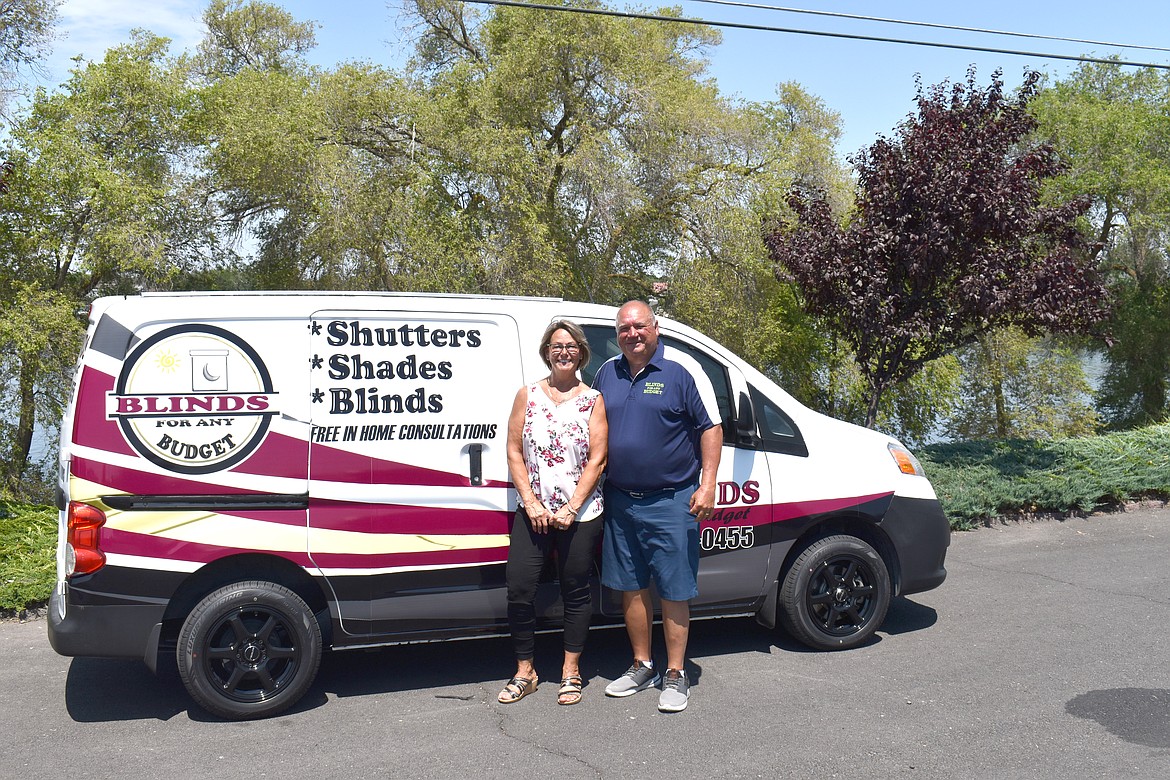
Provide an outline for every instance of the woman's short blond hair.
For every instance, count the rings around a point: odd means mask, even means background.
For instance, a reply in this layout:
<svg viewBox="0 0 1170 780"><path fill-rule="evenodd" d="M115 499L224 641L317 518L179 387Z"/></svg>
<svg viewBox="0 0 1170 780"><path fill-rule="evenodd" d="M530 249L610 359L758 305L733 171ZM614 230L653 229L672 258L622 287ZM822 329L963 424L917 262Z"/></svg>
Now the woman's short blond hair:
<svg viewBox="0 0 1170 780"><path fill-rule="evenodd" d="M564 319L554 319L549 324L542 337L539 348L541 358L545 365L551 369L551 363L548 352L552 335L558 330L563 329L572 337L579 347L577 367L578 370L589 363L591 356L591 351L583 329L577 323Z"/></svg>

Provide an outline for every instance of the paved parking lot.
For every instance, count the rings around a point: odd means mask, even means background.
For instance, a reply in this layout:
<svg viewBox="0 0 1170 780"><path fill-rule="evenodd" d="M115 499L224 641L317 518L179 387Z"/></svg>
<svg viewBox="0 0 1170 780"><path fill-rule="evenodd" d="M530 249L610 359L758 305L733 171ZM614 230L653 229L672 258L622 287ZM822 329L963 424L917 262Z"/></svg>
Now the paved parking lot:
<svg viewBox="0 0 1170 780"><path fill-rule="evenodd" d="M552 681L516 705L498 705L494 696L512 669L505 640L480 640L327 655L315 687L291 713L263 722L224 723L194 707L177 681L159 681L139 663L61 658L50 650L43 621L0 625L0 765L7 777L182 778L593 777L946 778L1166 778L1170 766L1170 508L1146 508L1122 514L1004 526L954 536L948 560L949 580L938 590L897 600L875 642L844 653L815 653L744 618L696 623L692 631L692 703L683 714L660 715L653 691L618 700L605 698L601 688L629 664L624 631L594 631L582 666L589 684L581 705L558 708ZM537 659L549 677L559 674L555 638L542 636Z"/></svg>

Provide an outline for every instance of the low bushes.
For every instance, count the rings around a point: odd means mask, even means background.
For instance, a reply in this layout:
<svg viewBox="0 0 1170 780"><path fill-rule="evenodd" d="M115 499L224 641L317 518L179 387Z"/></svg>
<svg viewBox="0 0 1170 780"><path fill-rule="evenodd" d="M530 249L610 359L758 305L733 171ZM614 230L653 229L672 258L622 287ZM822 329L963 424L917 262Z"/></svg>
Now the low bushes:
<svg viewBox="0 0 1170 780"><path fill-rule="evenodd" d="M1141 499L1170 497L1170 423L1137 430L1087 437L1044 441L1022 440L974 442L932 445L917 453L955 529L967 529L1002 517L1022 514L1087 512Z"/></svg>
<svg viewBox="0 0 1170 780"><path fill-rule="evenodd" d="M0 501L0 614L15 613L48 600L55 578L55 555L57 531L57 511L53 507L24 505Z"/></svg>

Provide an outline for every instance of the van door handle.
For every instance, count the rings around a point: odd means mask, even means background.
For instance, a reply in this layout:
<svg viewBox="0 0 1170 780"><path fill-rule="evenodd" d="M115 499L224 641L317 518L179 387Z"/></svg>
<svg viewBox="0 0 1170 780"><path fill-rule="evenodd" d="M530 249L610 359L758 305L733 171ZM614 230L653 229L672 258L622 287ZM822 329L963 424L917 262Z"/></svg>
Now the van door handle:
<svg viewBox="0 0 1170 780"><path fill-rule="evenodd" d="M483 444L477 443L469 444L470 468L470 482L472 486L479 486L483 484L482 467L482 456Z"/></svg>

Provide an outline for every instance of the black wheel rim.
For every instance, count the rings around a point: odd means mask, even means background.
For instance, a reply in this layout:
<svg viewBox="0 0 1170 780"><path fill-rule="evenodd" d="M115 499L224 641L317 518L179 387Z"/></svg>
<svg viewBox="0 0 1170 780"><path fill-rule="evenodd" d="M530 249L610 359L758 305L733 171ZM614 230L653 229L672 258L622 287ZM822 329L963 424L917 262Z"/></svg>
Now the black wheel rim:
<svg viewBox="0 0 1170 780"><path fill-rule="evenodd" d="M203 667L209 680L227 698L240 703L255 703L269 700L285 689L295 677L302 663L301 653L287 617L279 611L261 605L252 605L234 611L220 618L208 633L203 649Z"/></svg>
<svg viewBox="0 0 1170 780"><path fill-rule="evenodd" d="M877 590L874 570L868 562L857 556L849 554L840 554L828 559L818 567L809 584L807 599L811 618L823 633L836 637L845 637L853 635L861 631L877 609Z"/></svg>

